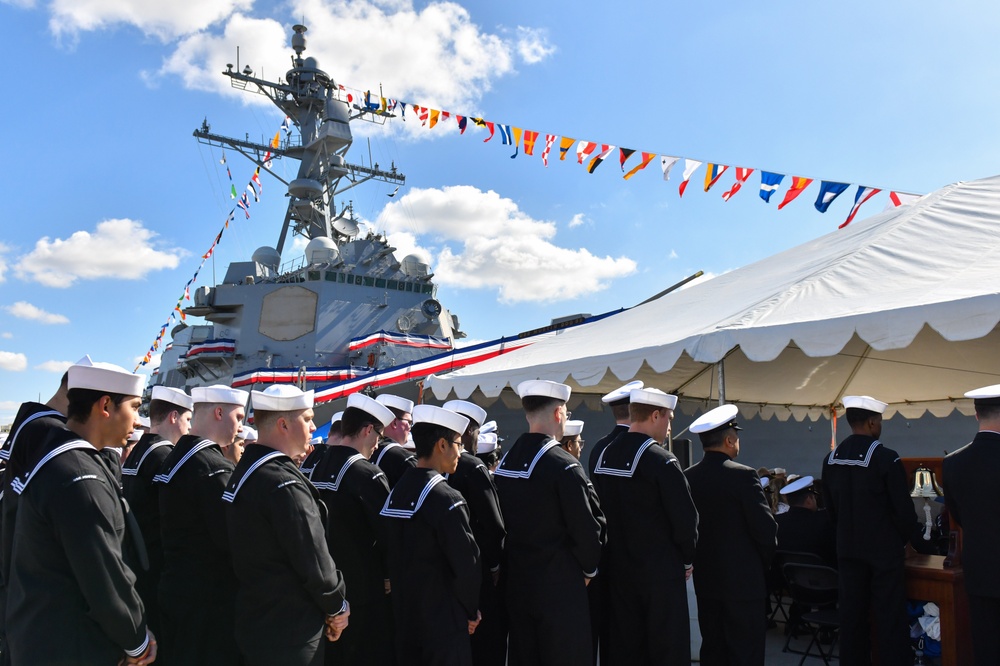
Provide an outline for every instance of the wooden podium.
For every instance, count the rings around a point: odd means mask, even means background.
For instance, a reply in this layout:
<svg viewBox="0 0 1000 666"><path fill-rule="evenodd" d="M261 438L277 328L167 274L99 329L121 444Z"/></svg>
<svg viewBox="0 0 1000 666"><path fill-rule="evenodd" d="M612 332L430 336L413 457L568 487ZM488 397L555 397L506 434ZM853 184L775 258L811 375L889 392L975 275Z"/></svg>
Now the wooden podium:
<svg viewBox="0 0 1000 666"><path fill-rule="evenodd" d="M908 548L908 555L905 562L905 582L908 599L934 602L940 608L940 619L943 666L964 666L973 662L968 604L964 580L964 573L961 566L944 567L945 556L917 554ZM942 458L901 458L911 484L915 470L921 466L931 469L940 482L942 478Z"/></svg>

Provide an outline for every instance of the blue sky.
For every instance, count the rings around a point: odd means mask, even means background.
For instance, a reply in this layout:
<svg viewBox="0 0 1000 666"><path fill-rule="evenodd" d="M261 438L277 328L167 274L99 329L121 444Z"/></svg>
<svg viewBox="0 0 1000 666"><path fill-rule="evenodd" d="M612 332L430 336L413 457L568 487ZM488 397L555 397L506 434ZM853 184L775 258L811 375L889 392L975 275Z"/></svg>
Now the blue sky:
<svg viewBox="0 0 1000 666"><path fill-rule="evenodd" d="M758 199L759 171L729 203L720 196L734 182L732 167L707 195L701 188L703 166L679 199L680 164L665 184L657 163L625 182L615 156L591 175L570 160L544 167L538 156L510 159L511 150L481 132L418 128L411 118L370 134L373 155L383 166L394 160L408 181L393 200L385 184L352 191L356 211L403 249L419 247L431 256L440 285L439 296L472 339L489 339L546 324L553 316L631 306L699 269L716 275L836 230L850 208L854 186L821 215L812 208L820 178L885 188L862 209L861 217L883 210L888 190L926 193L949 183L997 174L1000 92L994 57L1000 31L997 3L744 3L448 2L296 0L289 4L241 0L177 0L168 4L115 0L0 0L0 60L7 70L0 119L4 120L5 157L0 164L0 423L10 420L19 401L49 396L64 366L84 355L130 367L144 354L231 208L219 152L197 143L190 134L207 117L214 131L232 136L270 137L282 116L253 96L232 90L219 72L240 45L240 59L271 79L287 69L289 27L303 19L310 28L308 53L339 82L358 89L382 85L386 96L560 136L789 174L769 206ZM221 279L228 264L276 241L285 202L280 182L265 177L263 197L248 221L238 217L216 252L215 273ZM802 196L780 212L775 209L793 174L818 179ZM239 187L252 173L250 163L231 153L228 161ZM367 137L358 127L350 161L367 161ZM210 262L197 284L213 281Z"/></svg>

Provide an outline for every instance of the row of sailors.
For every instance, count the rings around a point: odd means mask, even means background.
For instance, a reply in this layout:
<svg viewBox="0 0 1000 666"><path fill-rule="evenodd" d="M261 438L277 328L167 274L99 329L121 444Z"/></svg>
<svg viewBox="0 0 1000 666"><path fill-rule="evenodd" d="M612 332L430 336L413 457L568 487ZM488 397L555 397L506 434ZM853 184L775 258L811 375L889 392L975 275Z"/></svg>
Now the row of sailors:
<svg viewBox="0 0 1000 666"><path fill-rule="evenodd" d="M628 385L604 397L620 424L594 447L591 482L576 457L559 445L565 435L570 387L537 379L517 386L529 427L505 455L491 478L483 462L470 453L487 412L467 401L417 406L396 396L351 396L340 422L339 442L316 455L310 481L299 469L314 430L312 393L278 385L252 395L259 436L235 466L221 452L236 439L250 395L221 385L184 392L156 386L151 407L152 432L140 439L123 466L123 490L101 450L122 445L137 424L143 378L115 366L84 361L68 370L66 387L47 404L25 403L0 456L7 458L0 529L7 646L11 663L152 663L162 649L161 663L284 664L587 664L600 652L602 664L690 663L686 582L694 570L705 663L763 663L765 573L775 546L776 526L755 470L734 462L741 444L734 405L710 410L691 425L706 451L702 461L685 471L664 446L677 398L656 389ZM412 434L416 455L383 436Z"/></svg>

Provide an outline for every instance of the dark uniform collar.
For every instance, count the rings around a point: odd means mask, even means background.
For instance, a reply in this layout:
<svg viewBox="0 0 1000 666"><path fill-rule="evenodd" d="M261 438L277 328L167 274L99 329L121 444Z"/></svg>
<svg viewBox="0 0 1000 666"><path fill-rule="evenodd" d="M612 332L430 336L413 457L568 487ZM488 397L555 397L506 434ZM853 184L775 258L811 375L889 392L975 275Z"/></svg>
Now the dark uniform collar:
<svg viewBox="0 0 1000 666"><path fill-rule="evenodd" d="M52 428L42 444L31 451L26 473L22 476L11 481L11 486L18 495L22 494L29 483L43 466L59 455L68 451L76 449L86 449L96 453L97 449L88 442L67 428L56 429Z"/></svg>
<svg viewBox="0 0 1000 666"><path fill-rule="evenodd" d="M176 444L172 453L174 457L173 462L160 473L154 476L154 482L169 483L186 462L196 455L200 451L214 447L221 453L221 448L217 443L199 436L190 434L181 437Z"/></svg>
<svg viewBox="0 0 1000 666"><path fill-rule="evenodd" d="M122 466L122 475L135 476L148 456L153 450L166 446L172 447L173 443L157 434L151 433L145 433L132 450Z"/></svg>
<svg viewBox="0 0 1000 666"><path fill-rule="evenodd" d="M549 435L541 433L526 433L521 435L512 447L504 456L493 475L501 477L526 479L530 477L537 463L548 450L559 446L558 442Z"/></svg>
<svg viewBox="0 0 1000 666"><path fill-rule="evenodd" d="M642 455L652 446L657 444L656 440L643 433L631 433L627 432L616 438L614 442L602 451L594 471L598 474L631 478L635 471Z"/></svg>
<svg viewBox="0 0 1000 666"><path fill-rule="evenodd" d="M281 462L283 459L291 462L290 458L282 452L261 444L251 444L245 447L244 452L240 460L231 476L226 489L222 496L223 500L232 503L247 479L263 466L273 461Z"/></svg>
<svg viewBox="0 0 1000 666"><path fill-rule="evenodd" d="M430 492L437 484L446 482L445 478L433 469L427 468L412 468L406 472L390 493L380 514L385 517L403 519L410 519L419 511Z"/></svg>
<svg viewBox="0 0 1000 666"><path fill-rule="evenodd" d="M317 479L312 480L315 488L337 492L349 468L354 464L366 460L364 456L351 447L343 445L337 445L329 448L326 454L326 460L335 465L339 461L339 466L334 467L326 480ZM325 463L324 468L329 467Z"/></svg>

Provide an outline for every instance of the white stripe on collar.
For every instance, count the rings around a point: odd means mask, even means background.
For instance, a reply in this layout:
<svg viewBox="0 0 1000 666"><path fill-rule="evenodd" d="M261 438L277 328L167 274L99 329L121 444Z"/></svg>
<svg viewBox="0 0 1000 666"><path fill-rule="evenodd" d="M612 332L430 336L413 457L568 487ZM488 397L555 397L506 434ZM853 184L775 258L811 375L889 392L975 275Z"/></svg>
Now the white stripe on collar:
<svg viewBox="0 0 1000 666"><path fill-rule="evenodd" d="M217 445L212 440L202 439L184 455L170 471L168 474L159 474L153 477L154 482L169 483L180 468L198 452L210 446Z"/></svg>
<svg viewBox="0 0 1000 666"><path fill-rule="evenodd" d="M857 460L847 459L839 459L835 458L836 450L832 451L828 458L828 464L835 465L860 466L867 468L871 461L872 456L877 447L881 445L880 440L875 440L870 446L866 454L863 458Z"/></svg>
<svg viewBox="0 0 1000 666"><path fill-rule="evenodd" d="M338 473L334 482L330 482L314 481L313 484L317 489L337 491L349 467L355 463L365 459L359 452L347 458Z"/></svg>
<svg viewBox="0 0 1000 666"><path fill-rule="evenodd" d="M444 477L439 474L435 474L426 484L416 502L411 509L407 510L390 508L390 503L392 499L392 495L397 489L393 489L386 501L380 515L387 517L410 519L421 507L426 498L434 486L445 481Z"/></svg>
<svg viewBox="0 0 1000 666"><path fill-rule="evenodd" d="M543 455L549 450L560 445L555 439L548 441L537 453L529 465L527 465L525 470L519 471L504 469L504 463L514 448L505 455L499 466L493 474L508 478L517 478L526 479L530 477L536 465Z"/></svg>
<svg viewBox="0 0 1000 666"><path fill-rule="evenodd" d="M605 447L600 456L594 472L598 474L631 478L638 466L639 461L644 452L651 446L656 444L656 440L650 437L640 446L631 462L626 464L627 470L622 470L604 466L604 458L607 453L612 447Z"/></svg>
<svg viewBox="0 0 1000 666"><path fill-rule="evenodd" d="M137 475L142 466L143 463L152 451L163 446L174 446L169 440L161 440L151 445L138 461L137 465L133 468L123 466L122 470L122 474L125 475L133 476Z"/></svg>
<svg viewBox="0 0 1000 666"><path fill-rule="evenodd" d="M77 449L86 449L97 450L91 444L81 439L71 440L57 447L44 456L25 477L23 481L19 478L15 478L11 483L12 488L19 495L23 493L29 483L43 466L57 456L70 450Z"/></svg>
<svg viewBox="0 0 1000 666"><path fill-rule="evenodd" d="M401 445L391 440L387 440L386 442L380 443L380 451L375 464L380 465L383 455L384 457L385 452L392 448L396 447L400 447Z"/></svg>
<svg viewBox="0 0 1000 666"><path fill-rule="evenodd" d="M232 493L227 491L222 494L222 500L232 503L245 482L256 470L270 460L286 455L279 451L274 451L263 456L251 465L246 472L240 479Z"/></svg>
<svg viewBox="0 0 1000 666"><path fill-rule="evenodd" d="M50 416L63 417L62 413L56 410L49 410L35 413L26 418L15 432L10 438L3 449L0 449L0 459L9 460L12 451L16 440L22 429L31 422L37 419Z"/></svg>

